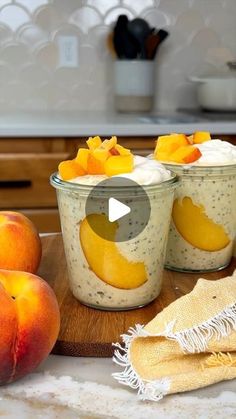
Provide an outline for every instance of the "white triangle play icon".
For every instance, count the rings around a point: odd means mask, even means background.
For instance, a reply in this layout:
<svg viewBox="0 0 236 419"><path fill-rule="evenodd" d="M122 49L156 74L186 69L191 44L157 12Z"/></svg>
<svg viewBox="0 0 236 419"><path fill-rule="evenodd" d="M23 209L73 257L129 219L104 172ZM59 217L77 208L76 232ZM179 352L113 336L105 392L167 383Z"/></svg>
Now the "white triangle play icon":
<svg viewBox="0 0 236 419"><path fill-rule="evenodd" d="M131 212L131 208L118 200L114 198L109 198L108 207L108 217L110 222L113 222L121 218Z"/></svg>

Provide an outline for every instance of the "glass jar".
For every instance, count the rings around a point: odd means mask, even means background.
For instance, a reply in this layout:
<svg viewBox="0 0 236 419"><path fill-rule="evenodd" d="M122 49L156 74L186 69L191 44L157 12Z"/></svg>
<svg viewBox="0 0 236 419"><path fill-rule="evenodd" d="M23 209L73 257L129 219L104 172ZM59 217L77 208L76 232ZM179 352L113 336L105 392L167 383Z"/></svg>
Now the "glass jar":
<svg viewBox="0 0 236 419"><path fill-rule="evenodd" d="M173 173L171 178L158 184L143 187L150 201L150 217L146 226L138 236L122 242L110 241L104 239L93 232L86 224L86 214L85 210L87 197L94 187L63 181L55 173L51 177L51 184L56 188L64 245L69 277L70 288L74 296L82 303L91 307L106 310L125 310L144 306L156 298L160 293L170 219L175 189L178 183L177 176ZM129 205L137 201L137 206L142 214L142 201L147 197L137 196L128 187L118 192L114 189L111 196L116 199L121 199ZM97 186L93 195L98 201L100 208L104 208L112 191L102 193ZM126 284L121 287L120 283Z"/></svg>
<svg viewBox="0 0 236 419"><path fill-rule="evenodd" d="M165 164L165 167L174 171L180 177L180 183L177 190L173 206L172 217L167 248L166 267L173 270L192 272L208 272L220 270L224 268L230 263L232 255L236 230L236 165L208 166L196 166L172 164Z"/></svg>

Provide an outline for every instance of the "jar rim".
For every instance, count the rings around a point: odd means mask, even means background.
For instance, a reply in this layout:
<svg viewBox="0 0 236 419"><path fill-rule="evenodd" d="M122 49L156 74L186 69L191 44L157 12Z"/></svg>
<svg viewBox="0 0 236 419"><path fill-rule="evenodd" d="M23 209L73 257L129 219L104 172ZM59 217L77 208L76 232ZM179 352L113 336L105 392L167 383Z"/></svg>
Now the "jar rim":
<svg viewBox="0 0 236 419"><path fill-rule="evenodd" d="M95 185L88 185L70 182L62 180L58 175L58 172L54 172L50 177L50 184L57 189L72 191L78 191L86 193L90 193L92 188L97 187L99 193L99 184ZM170 178L159 183L148 185L140 185L143 190L148 193L159 191L170 188L176 187L179 182L179 178L177 174L170 170L171 176ZM129 195L136 188L133 186L114 186L110 188L108 187L105 188L107 192L115 191L118 193L125 190ZM100 190L104 192L104 186L100 188Z"/></svg>
<svg viewBox="0 0 236 419"><path fill-rule="evenodd" d="M211 165L196 165L186 164L170 163L166 163L162 162L163 165L170 170L174 171L175 172L179 175L185 175L185 174L190 176L199 175L203 176L204 175L212 176L219 175L226 175L235 173L236 175L236 163L231 164Z"/></svg>

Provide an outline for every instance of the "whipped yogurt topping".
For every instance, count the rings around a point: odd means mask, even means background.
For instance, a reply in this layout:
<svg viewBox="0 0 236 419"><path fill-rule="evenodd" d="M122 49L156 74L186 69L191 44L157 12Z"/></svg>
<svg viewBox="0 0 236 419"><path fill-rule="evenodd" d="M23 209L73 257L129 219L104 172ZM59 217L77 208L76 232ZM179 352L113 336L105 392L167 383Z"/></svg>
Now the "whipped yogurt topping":
<svg viewBox="0 0 236 419"><path fill-rule="evenodd" d="M126 173L120 174L113 177L123 177L131 180L135 182L140 185L145 186L160 183L171 178L171 172L164 167L161 163L155 160L152 160L149 158L136 155L134 157L134 170L130 173ZM80 176L73 179L69 180L69 182L76 183L84 185L96 185L103 180L107 179L107 175L91 175L87 174L89 175Z"/></svg>
<svg viewBox="0 0 236 419"><path fill-rule="evenodd" d="M155 160L151 160L148 158L140 156L134 156L134 170L130 173L126 173L118 175L120 177L124 177L129 179L139 184L144 186L149 185L160 183L171 178L171 172L165 168L162 164Z"/></svg>
<svg viewBox="0 0 236 419"><path fill-rule="evenodd" d="M223 141L219 139L215 139L213 140L207 141L201 144L196 145L203 155L195 162L192 164L199 165L211 165L232 164L236 164L236 147L230 143Z"/></svg>

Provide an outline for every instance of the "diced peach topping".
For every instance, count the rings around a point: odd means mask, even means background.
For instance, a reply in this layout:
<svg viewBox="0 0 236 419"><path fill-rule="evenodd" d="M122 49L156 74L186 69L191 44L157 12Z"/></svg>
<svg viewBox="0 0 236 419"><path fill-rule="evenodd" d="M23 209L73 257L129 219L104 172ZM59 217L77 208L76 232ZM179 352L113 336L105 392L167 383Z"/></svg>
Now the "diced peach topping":
<svg viewBox="0 0 236 419"><path fill-rule="evenodd" d="M88 174L96 175L103 174L105 173L104 168L104 162L103 162L95 157L94 156L93 154L90 154L88 158L88 162L87 171Z"/></svg>
<svg viewBox="0 0 236 419"><path fill-rule="evenodd" d="M119 151L114 147L113 148L109 150L110 155L115 155L113 156L120 155Z"/></svg>
<svg viewBox="0 0 236 419"><path fill-rule="evenodd" d="M99 147L92 152L92 154L95 158L103 163L109 158L110 154L108 150L104 149L101 148L101 146Z"/></svg>
<svg viewBox="0 0 236 419"><path fill-rule="evenodd" d="M116 144L114 148L118 153L118 154L123 155L130 155L131 153L132 152L128 149L118 144ZM112 151L111 149L110 152Z"/></svg>
<svg viewBox="0 0 236 419"><path fill-rule="evenodd" d="M111 176L118 175L124 173L128 173L132 172L134 163L133 160L133 156L131 153L130 155L122 156L111 156L105 163L105 173L107 176Z"/></svg>
<svg viewBox="0 0 236 419"><path fill-rule="evenodd" d="M90 151L89 149L81 148L78 151L77 156L75 160L76 162L80 164L80 166L84 169L85 173L87 171L88 157L90 153Z"/></svg>
<svg viewBox="0 0 236 419"><path fill-rule="evenodd" d="M60 175L63 180L69 180L76 177L84 175L85 173L84 169L74 160L66 160L68 161L63 161L59 164L58 169Z"/></svg>
<svg viewBox="0 0 236 419"><path fill-rule="evenodd" d="M188 141L191 146L193 143L193 137L195 136L191 135L189 136L187 136Z"/></svg>
<svg viewBox="0 0 236 419"><path fill-rule="evenodd" d="M195 144L199 144L204 142L207 141L211 140L211 136L209 132L195 132L193 135L193 143Z"/></svg>
<svg viewBox="0 0 236 419"><path fill-rule="evenodd" d="M170 157L171 155L171 154L164 151L157 151L154 156L155 156L156 159L161 161L166 162L171 161Z"/></svg>
<svg viewBox="0 0 236 419"><path fill-rule="evenodd" d="M201 153L199 149L193 144L198 144L211 139L209 132L196 132L196 133L188 137L184 134L172 134L163 136L159 136L156 145L154 153L154 157L158 160L165 162L174 162L178 163L185 164L191 163L197 160L201 157Z"/></svg>
<svg viewBox="0 0 236 419"><path fill-rule="evenodd" d="M94 150L102 144L102 141L100 137L98 136L94 136L96 137L89 137L89 138L86 142L88 146L89 149L93 151Z"/></svg>
<svg viewBox="0 0 236 419"><path fill-rule="evenodd" d="M201 157L201 153L199 149L197 147L190 145L188 146L183 146L178 148L175 152L171 154L170 159L170 161L185 164L191 163L197 160Z"/></svg>
<svg viewBox="0 0 236 419"><path fill-rule="evenodd" d="M109 139L102 141L99 136L94 137L90 137L87 141L88 148L80 148L75 159L62 162L59 165L59 174L63 180L69 180L79 176L82 176L86 174L98 175L103 174L111 175L129 172L133 170L133 154L127 149L117 144L117 138L114 136Z"/></svg>
<svg viewBox="0 0 236 419"><path fill-rule="evenodd" d="M111 150L112 148L116 146L117 142L117 138L116 136L112 136L110 140L107 139L103 141L101 145L99 146L103 149L107 151Z"/></svg>
<svg viewBox="0 0 236 419"><path fill-rule="evenodd" d="M159 153L160 152L164 152L168 154L171 154L181 146L183 146L188 145L188 141L187 137L183 134L172 134L164 136L159 136L157 142L156 147L154 153L155 155Z"/></svg>

